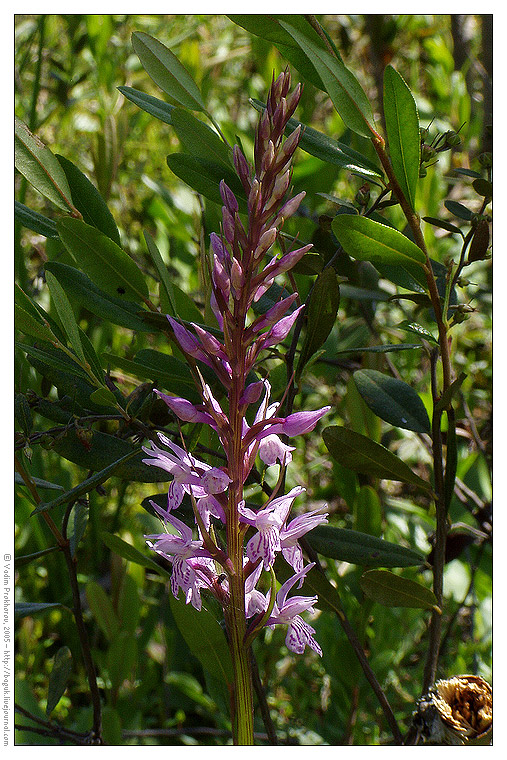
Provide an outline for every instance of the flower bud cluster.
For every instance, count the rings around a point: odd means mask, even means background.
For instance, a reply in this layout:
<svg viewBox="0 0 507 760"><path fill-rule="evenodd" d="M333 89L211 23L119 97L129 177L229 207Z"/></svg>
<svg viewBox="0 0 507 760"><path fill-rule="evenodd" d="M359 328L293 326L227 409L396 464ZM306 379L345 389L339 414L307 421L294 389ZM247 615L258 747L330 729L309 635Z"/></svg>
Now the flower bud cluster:
<svg viewBox="0 0 507 760"><path fill-rule="evenodd" d="M294 500L305 490L298 486L282 497L275 493L258 510L245 505L242 488L258 456L266 466L286 466L292 459L293 448L279 436L293 437L311 431L330 407L281 416L278 403L270 401L271 386L266 378L247 382L261 352L285 340L302 308L296 306L297 292L279 301L264 314L252 320L249 315L250 307L271 287L276 277L289 271L312 246L305 245L279 255L273 252L284 220L295 214L305 194L287 197L292 175L291 161L302 134L299 127L284 140L285 128L301 97L300 84L290 93L290 76L286 70L273 83L256 131L253 168L238 146L234 147L233 156L235 168L247 198L247 221L242 221L238 199L223 180L220 185L222 202L222 234L211 233L211 306L223 335L219 336L197 324L185 325L168 316L175 339L194 366L200 361L213 370L227 392L227 404L220 404L198 372L201 404L157 392L181 421L207 424L217 433L228 464L221 468L211 467L159 433L162 448L152 442L145 450L149 457L143 461L162 468L174 475L169 487L166 511L153 503L153 508L172 532L146 537L151 548L171 562L173 568L171 586L175 597L182 588L187 602L201 609L201 589L206 588L220 600L227 616L228 605L235 604L230 595L238 584L229 584L230 576L243 572L243 596L246 618L252 618L248 631L251 637L264 625L288 625L286 644L294 652L303 652L307 644L321 655L321 651L313 636L315 632L300 616L301 611L312 610L317 597L286 597L295 583L301 585L312 564L305 567L299 539L315 526L327 521L327 515L317 510L288 519ZM266 596L255 587L263 569L270 571L279 552L295 571L274 598L274 589ZM194 539L191 529L172 514L186 494L191 495L199 538ZM219 549L210 530L212 519L220 521L226 528L227 546ZM231 547L240 545L249 528L244 554L236 555ZM246 412L251 405L257 405L251 426L246 419ZM224 569L228 579L219 581L217 562Z"/></svg>

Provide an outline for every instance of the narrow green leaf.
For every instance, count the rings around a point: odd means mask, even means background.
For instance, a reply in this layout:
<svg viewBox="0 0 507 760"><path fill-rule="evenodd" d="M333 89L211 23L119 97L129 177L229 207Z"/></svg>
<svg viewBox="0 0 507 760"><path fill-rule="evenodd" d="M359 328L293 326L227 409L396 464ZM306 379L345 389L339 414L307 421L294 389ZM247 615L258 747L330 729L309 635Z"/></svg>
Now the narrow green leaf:
<svg viewBox="0 0 507 760"><path fill-rule="evenodd" d="M39 478L31 477L34 483L38 489L42 489L64 491L63 486ZM15 483L18 485L24 485L24 481L19 473L15 472Z"/></svg>
<svg viewBox="0 0 507 760"><path fill-rule="evenodd" d="M116 397L108 387L102 387L98 388L90 394L90 399L92 402L101 406L114 406L116 403Z"/></svg>
<svg viewBox="0 0 507 760"><path fill-rule="evenodd" d="M35 320L44 324L47 322L51 330L56 337L63 342L65 341L65 337L59 325L41 306L24 292L17 283L15 283L14 296L14 302L26 312L28 312Z"/></svg>
<svg viewBox="0 0 507 760"><path fill-rule="evenodd" d="M31 209L16 200L14 203L15 209L15 219L21 223L22 225L35 232L49 238L58 238L58 235L55 222L39 213Z"/></svg>
<svg viewBox="0 0 507 760"><path fill-rule="evenodd" d="M296 371L296 378L300 377L305 365L311 357L325 342L334 325L340 301L340 293L336 273L333 267L327 267L318 276L312 289L308 306L307 316L307 326L305 338L301 351Z"/></svg>
<svg viewBox="0 0 507 760"><path fill-rule="evenodd" d="M55 608L59 608L69 609L59 603L39 603L19 602L15 602L15 620L28 616L32 616L40 612L45 612Z"/></svg>
<svg viewBox="0 0 507 760"><path fill-rule="evenodd" d="M333 231L341 244L347 252L356 259L370 261L374 264L379 263L416 267L425 263L425 255L419 247L401 233L393 228L365 217L356 215L340 214L333 219L332 226Z"/></svg>
<svg viewBox="0 0 507 760"><path fill-rule="evenodd" d="M392 66L388 65L384 72L384 94L383 99L386 129L389 146L389 152L394 173L407 200L414 211L415 208L415 195L419 176L420 156L420 142L419 121L416 103L410 90L402 77Z"/></svg>
<svg viewBox="0 0 507 760"><path fill-rule="evenodd" d="M96 286L88 276L71 266L57 262L47 262L44 270L52 272L61 284L70 298L78 304L97 316L105 320L136 331L146 332L150 329L147 325L138 315L140 308L136 303L110 295Z"/></svg>
<svg viewBox="0 0 507 760"><path fill-rule="evenodd" d="M172 52L158 40L143 32L134 32L132 36L132 45L143 66L151 78L164 92L186 108L199 111L205 111L205 106L200 92L192 77Z"/></svg>
<svg viewBox="0 0 507 760"><path fill-rule="evenodd" d="M102 710L102 736L106 745L109 746L121 746L124 741L124 738L122 730L122 722L117 710L110 705L105 705Z"/></svg>
<svg viewBox="0 0 507 760"><path fill-rule="evenodd" d="M36 509L32 512L32 515L47 511L61 505L77 499L93 490L104 482L115 473L116 470L124 463L129 461L138 451L134 450L121 457L114 462L88 478L77 486L62 494L52 501L47 503L40 503Z"/></svg>
<svg viewBox="0 0 507 760"><path fill-rule="evenodd" d="M143 554L130 544L126 542L118 536L102 531L100 535L102 541L112 552L125 559L135 564L140 565L167 577L171 576L169 572L149 557Z"/></svg>
<svg viewBox="0 0 507 760"><path fill-rule="evenodd" d="M71 190L74 205L82 215L83 221L97 228L119 246L120 242L120 235L114 219L106 203L97 189L86 176L76 165L66 158L57 154L56 157L63 169Z"/></svg>
<svg viewBox="0 0 507 760"><path fill-rule="evenodd" d="M71 552L71 556L75 557L78 546L86 530L89 516L89 510L87 506L78 501L73 508L70 516L68 532L69 536L69 547Z"/></svg>
<svg viewBox="0 0 507 760"><path fill-rule="evenodd" d="M59 220L57 227L61 239L67 249L76 262L95 283L107 293L116 297L124 296L126 300L143 301L149 298L148 288L143 275L141 271L135 263L124 251L102 232L80 220L68 218Z"/></svg>
<svg viewBox="0 0 507 760"><path fill-rule="evenodd" d="M168 271L156 244L151 235L146 231L144 231L144 235L148 250L160 278L160 281L165 293L171 308L171 314L173 317L177 316L177 311L175 302L173 286L170 279Z"/></svg>
<svg viewBox="0 0 507 760"><path fill-rule="evenodd" d="M62 646L56 653L53 662L53 666L49 680L46 710L46 715L49 716L55 708L63 695L66 688L68 679L72 669L72 655L70 649L66 646Z"/></svg>
<svg viewBox="0 0 507 760"><path fill-rule="evenodd" d="M467 376L463 371L459 375L444 392L438 402L436 403L434 408L436 412L443 411L447 409L458 392Z"/></svg>
<svg viewBox="0 0 507 760"><path fill-rule="evenodd" d="M94 617L99 627L110 642L117 636L119 629L119 625L117 617L110 598L99 584L94 581L89 581L86 585L85 592L88 603Z"/></svg>
<svg viewBox="0 0 507 760"><path fill-rule="evenodd" d="M223 630L211 613L204 609L197 611L189 604L185 604L177 600L170 593L169 598L172 613L180 631L190 650L200 661L204 669L217 679L230 685L233 683L233 669L228 644Z"/></svg>
<svg viewBox="0 0 507 760"><path fill-rule="evenodd" d="M126 572L123 576L119 593L117 610L120 623L121 630L133 635L135 632L139 623L141 614L141 601L137 584L133 577Z"/></svg>
<svg viewBox="0 0 507 760"><path fill-rule="evenodd" d="M436 597L431 590L414 581L404 578L385 570L372 570L364 573L359 580L360 586L367 597L387 607L400 607L419 608L431 610L438 609Z"/></svg>
<svg viewBox="0 0 507 760"><path fill-rule="evenodd" d="M27 335L49 341L53 341L55 337L51 329L48 325L43 324L41 320L36 318L15 303L15 325L18 330Z"/></svg>
<svg viewBox="0 0 507 760"><path fill-rule="evenodd" d="M407 383L374 370L359 370L354 373L354 381L364 401L375 414L385 421L397 427L414 431L430 433L431 427L426 409L420 397Z"/></svg>
<svg viewBox="0 0 507 760"><path fill-rule="evenodd" d="M15 557L15 564L16 568L24 566L41 557L59 550L59 546L54 546L48 548L32 554Z"/></svg>
<svg viewBox="0 0 507 760"><path fill-rule="evenodd" d="M108 649L106 659L109 676L113 692L118 690L125 680L133 678L138 658L138 649L136 639L126 631L120 631L111 643Z"/></svg>
<svg viewBox="0 0 507 760"><path fill-rule="evenodd" d="M79 330L72 307L63 288L53 274L49 270L46 274L46 281L54 304L63 328L69 339L70 344L79 358L84 362L86 361L79 333Z"/></svg>
<svg viewBox="0 0 507 760"><path fill-rule="evenodd" d="M464 168L457 168L453 170L457 173L466 176L475 178L479 178L482 176L479 172L472 170Z"/></svg>
<svg viewBox="0 0 507 760"><path fill-rule="evenodd" d="M355 471L370 475L374 477L410 483L416 485L424 490L431 490L431 484L418 476L399 458L383 446L356 432L337 426L330 426L323 431L323 439L333 458L341 464Z"/></svg>
<svg viewBox="0 0 507 760"><path fill-rule="evenodd" d="M167 124L171 124L171 114L175 107L157 98L130 87L120 85L117 89L129 100L146 112Z"/></svg>
<svg viewBox="0 0 507 760"><path fill-rule="evenodd" d="M324 556L358 565L369 567L406 567L419 565L425 561L421 554L411 549L384 540L370 534L360 532L353 530L342 529L327 525L322 525L315 528L307 534L305 538L313 549Z"/></svg>
<svg viewBox="0 0 507 760"><path fill-rule="evenodd" d="M20 393L15 393L14 410L15 418L21 429L26 436L30 435L33 428L33 417L31 408L25 395Z"/></svg>
<svg viewBox="0 0 507 760"><path fill-rule="evenodd" d="M58 371L65 373L74 375L79 378L88 382L88 377L79 365L71 360L67 355L56 349L52 352L42 349L19 343L18 346L27 354L29 358L33 358Z"/></svg>
<svg viewBox="0 0 507 760"><path fill-rule="evenodd" d="M472 216L473 212L462 204L456 201L450 200L444 201L444 206L455 216L466 221L471 221Z"/></svg>
<svg viewBox="0 0 507 760"><path fill-rule="evenodd" d="M412 344L401 343L397 344L385 344L374 346L356 347L339 350L332 352L335 354L364 353L386 353L421 348L422 344Z"/></svg>
<svg viewBox="0 0 507 760"><path fill-rule="evenodd" d="M185 152L195 157L199 157L217 164L224 164L230 171L231 167L230 150L215 131L206 124L193 116L182 108L175 108L172 114L172 124Z"/></svg>
<svg viewBox="0 0 507 760"><path fill-rule="evenodd" d="M173 173L195 190L206 198L222 206L222 199L220 193L220 183L223 179L236 196L240 210L246 213L247 207L245 194L237 176L222 163L218 164L200 157L196 157L182 153L173 153L167 157L167 164Z"/></svg>
<svg viewBox="0 0 507 760"><path fill-rule="evenodd" d="M417 323L406 320L397 325L397 327L417 335L422 338L434 344L438 345L438 340L425 328Z"/></svg>
<svg viewBox="0 0 507 760"><path fill-rule="evenodd" d="M340 60L330 55L327 51L315 44L307 37L288 23L281 21L280 25L287 31L312 62L321 79L323 84L343 122L352 130L365 137L370 138L377 135L371 106L361 86L354 75L348 70Z"/></svg>
<svg viewBox="0 0 507 760"><path fill-rule="evenodd" d="M104 359L114 367L117 367L127 373L144 380L151 380L156 383L157 389L164 389L173 393L187 398L194 403L198 403L200 398L187 365L175 357L160 353L150 349L143 349L136 355L135 360L129 360L107 353L103 354Z"/></svg>
<svg viewBox="0 0 507 760"><path fill-rule="evenodd" d="M448 511L454 494L454 489L457 471L458 457L456 429L456 421L454 409L451 407L446 410L448 426L447 433L447 448L446 463L444 485L444 501L446 510Z"/></svg>
<svg viewBox="0 0 507 760"><path fill-rule="evenodd" d="M95 350L90 340L84 331L79 327L79 334L86 361L87 361L93 374L100 383L104 384L104 370L103 370ZM122 395L120 391L117 391L117 400L121 402L122 400Z"/></svg>
<svg viewBox="0 0 507 760"><path fill-rule="evenodd" d="M70 189L64 172L53 153L43 144L37 136L32 134L24 123L16 118L15 123L15 165L18 170L36 190L53 202L57 207L65 211L75 211L72 201Z"/></svg>
<svg viewBox="0 0 507 760"><path fill-rule="evenodd" d="M458 234L462 237L465 237L461 229L455 225L447 221L432 217L428 216L424 216L422 220L432 225L445 230L453 234Z"/></svg>

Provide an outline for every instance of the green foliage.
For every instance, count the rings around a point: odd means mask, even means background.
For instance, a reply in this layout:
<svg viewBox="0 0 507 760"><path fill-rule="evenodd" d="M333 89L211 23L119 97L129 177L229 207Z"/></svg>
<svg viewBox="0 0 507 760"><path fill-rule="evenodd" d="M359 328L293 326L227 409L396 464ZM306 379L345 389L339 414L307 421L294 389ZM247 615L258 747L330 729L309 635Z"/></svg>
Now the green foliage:
<svg viewBox="0 0 507 760"><path fill-rule="evenodd" d="M221 179L237 193L241 214L248 208L244 191L234 172L230 146L239 141L250 157L256 119L272 76L289 64L306 87L288 131L304 128L292 176L294 192L307 192L298 215L284 226L285 245L315 244L290 278L281 278L255 306L257 317L297 286L307 314L296 346L288 340L255 366L252 380L269 376L275 400L285 399L294 371L299 383L293 411L331 404L326 423L297 445L287 483L307 488L306 511L327 503L331 520L308 535L308 551L320 553L325 574L313 568L299 594L318 595L317 613L310 620L325 656L288 656L283 627L264 631L252 646L279 740L303 744L392 745L392 734L340 621L346 614L405 734L422 684L430 615L436 603L431 588L434 474L428 447L429 420L441 413L445 501L449 526L442 609L443 639L437 677L470 671L491 677L491 265L489 259L492 177L481 76L455 59L449 15L350 16L248 15L104 16L72 15L16 16L16 330L16 456L41 501L16 472L16 700L35 717L88 736L94 717L66 561L43 516L49 514L68 540L102 703L103 739L110 745L226 745L230 737L229 700L231 666L220 606L204 589L202 613L173 599L168 583L172 568L147 550L143 537L160 531L158 519L141 505L153 500L165 507L169 473L144 464L142 446L160 430L200 458L218 450L214 433L176 421L152 389L200 402L189 367L175 344L165 314L217 329L209 304L209 232L220 233ZM378 133L387 139L392 168L409 204L420 217L452 343L454 381L440 399L431 397L432 360L440 340L424 267L427 262L389 188L371 140ZM471 15L468 59L482 61L481 17ZM19 729L17 744L74 744L72 737L54 738ZM260 469L252 471L251 499L265 500L255 482L274 486ZM435 149L434 165L419 163L426 145ZM445 135L459 130L461 146L448 147ZM214 373L198 362L199 371L214 390ZM185 498L178 514L186 521L192 506ZM255 731L266 732L257 705ZM35 725L20 714L20 725Z"/></svg>

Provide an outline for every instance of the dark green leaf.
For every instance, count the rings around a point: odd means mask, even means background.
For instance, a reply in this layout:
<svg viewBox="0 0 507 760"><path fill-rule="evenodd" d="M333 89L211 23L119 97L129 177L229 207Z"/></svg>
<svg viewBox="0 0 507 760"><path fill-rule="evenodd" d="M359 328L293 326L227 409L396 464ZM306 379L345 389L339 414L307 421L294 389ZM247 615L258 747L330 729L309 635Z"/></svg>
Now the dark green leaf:
<svg viewBox="0 0 507 760"><path fill-rule="evenodd" d="M481 174L478 172L469 169L463 168L456 168L458 169L454 169L455 173L475 178L480 178Z"/></svg>
<svg viewBox="0 0 507 760"><path fill-rule="evenodd" d="M126 454L88 478L77 486L61 495L49 503L42 503L31 513L34 514L47 511L70 501L75 500L93 490L104 482L119 469L121 465L127 462L135 456L138 452L135 448Z"/></svg>
<svg viewBox="0 0 507 760"><path fill-rule="evenodd" d="M147 568L160 574L169 577L170 573L149 557L143 554L130 544L126 542L118 536L103 531L100 535L103 542L111 551L126 560Z"/></svg>
<svg viewBox="0 0 507 760"><path fill-rule="evenodd" d="M15 418L26 437L31 433L33 426L33 418L31 408L25 395L20 393L16 393L14 407Z"/></svg>
<svg viewBox="0 0 507 760"><path fill-rule="evenodd" d="M463 233L460 228L453 224L445 220L441 220L433 217L426 216L422 218L426 222L432 224L432 225L445 230L449 232L454 234L458 234L463 237L464 237Z"/></svg>
<svg viewBox="0 0 507 760"><path fill-rule="evenodd" d="M75 557L78 546L86 530L89 514L89 509L79 501L73 507L70 518L68 533L70 534L69 545L72 557Z"/></svg>
<svg viewBox="0 0 507 760"><path fill-rule="evenodd" d="M53 663L53 666L49 680L46 710L46 715L49 716L57 705L64 693L70 673L72 669L72 655L70 650L67 646L63 646L56 652Z"/></svg>
<svg viewBox="0 0 507 760"><path fill-rule="evenodd" d="M16 568L24 566L41 557L59 550L59 546L53 546L35 553L27 555L23 555L15 558L15 564Z"/></svg>
<svg viewBox="0 0 507 760"><path fill-rule="evenodd" d="M135 377L156 382L157 389L164 389L170 391L174 394L187 398L197 404L200 398L187 365L175 357L148 349L143 349L136 356L134 361L106 353L102 354L105 360L113 366L119 368Z"/></svg>
<svg viewBox="0 0 507 760"><path fill-rule="evenodd" d="M71 374L83 380L88 381L88 377L79 365L71 360L68 356L57 350L51 351L34 347L20 343L19 346L29 357L35 359L53 369L67 374ZM38 369L34 364L33 366Z"/></svg>
<svg viewBox="0 0 507 760"><path fill-rule="evenodd" d="M484 197L490 199L492 198L493 190L491 182L481 177L474 180L472 184L475 190L479 195Z"/></svg>
<svg viewBox="0 0 507 760"><path fill-rule="evenodd" d="M397 427L414 431L430 433L431 427L427 412L422 401L417 393L407 384L402 381L384 374L375 370L357 370L354 374L355 383L364 401L375 414L385 421Z"/></svg>
<svg viewBox="0 0 507 760"><path fill-rule="evenodd" d="M387 607L398 607L421 608L430 610L438 609L436 597L431 590L414 581L406 579L388 571L371 570L364 573L359 580L360 585L366 596Z"/></svg>
<svg viewBox="0 0 507 760"><path fill-rule="evenodd" d="M20 202L15 201L15 217L22 225L35 232L49 238L58 238L56 223L52 220L30 209Z"/></svg>
<svg viewBox="0 0 507 760"><path fill-rule="evenodd" d="M141 612L141 603L137 584L133 577L126 572L123 576L118 599L118 614L121 630L127 632L131 635L134 634L139 623Z"/></svg>
<svg viewBox="0 0 507 760"><path fill-rule="evenodd" d="M406 567L419 565L425 561L421 554L411 549L384 540L370 534L363 533L353 530L342 529L326 525L322 525L315 528L307 534L305 538L314 550L327 557L367 567Z"/></svg>
<svg viewBox="0 0 507 760"><path fill-rule="evenodd" d="M102 710L102 737L107 746L121 746L124 741L124 737L122 731L122 725L120 717L117 710L110 705L105 705Z"/></svg>
<svg viewBox="0 0 507 760"><path fill-rule="evenodd" d="M346 126L361 135L368 138L376 135L373 115L370 104L361 86L354 75L340 61L288 23L281 21L280 25L289 33L313 64L320 78L336 109Z"/></svg>
<svg viewBox="0 0 507 760"><path fill-rule="evenodd" d="M50 327L42 323L40 317L36 318L15 303L15 327L23 333L32 337L39 338L48 341L54 340L54 336Z"/></svg>
<svg viewBox="0 0 507 760"><path fill-rule="evenodd" d="M129 632L120 630L118 634L113 640L108 648L106 661L112 690L117 691L126 679L132 679L137 662L138 656L137 640Z"/></svg>
<svg viewBox="0 0 507 760"><path fill-rule="evenodd" d="M127 441L99 431L93 431L91 438L85 444L79 437L74 429L69 429L64 434L57 437L53 444L53 450L64 458L89 470L101 471L122 457L137 450L137 455L119 465L115 472L115 476L127 480L138 482L165 482L171 478L170 474L160 468L147 465L142 463L142 459L147 457L144 453Z"/></svg>
<svg viewBox="0 0 507 760"><path fill-rule="evenodd" d="M178 177L203 196L222 206L222 200L219 187L222 179L229 186L236 196L241 211L246 212L247 208L245 194L237 176L222 163L218 164L205 159L181 153L173 153L167 157L167 163L169 167Z"/></svg>
<svg viewBox="0 0 507 760"><path fill-rule="evenodd" d="M53 274L49 270L46 274L46 281L54 304L64 330L68 337L70 344L79 358L84 362L86 362L80 337L79 330L72 307L63 288Z"/></svg>
<svg viewBox="0 0 507 760"><path fill-rule="evenodd" d="M74 205L82 215L84 222L96 227L120 247L120 235L114 219L107 205L99 192L87 177L78 168L74 163L62 156L57 154L57 158L64 171L71 190Z"/></svg>
<svg viewBox="0 0 507 760"><path fill-rule="evenodd" d="M447 435L447 448L446 463L444 485L444 501L446 510L448 510L454 493L454 488L457 471L458 458L455 414L454 409L451 407L446 410L448 424Z"/></svg>
<svg viewBox="0 0 507 760"><path fill-rule="evenodd" d="M32 477L32 480L38 489L56 490L60 491L64 491L63 486L41 479ZM15 475L15 483L18 485L24 485L24 482L20 474L16 472Z"/></svg>
<svg viewBox="0 0 507 760"><path fill-rule="evenodd" d="M385 353L405 350L409 350L422 347L421 344L409 344L401 343L399 344L386 344L375 346L357 347L334 351L334 354L365 353Z"/></svg>
<svg viewBox="0 0 507 760"><path fill-rule="evenodd" d="M110 642L117 636L119 629L119 625L117 617L110 598L99 584L94 581L89 581L86 585L85 590L86 596L89 606L98 625Z"/></svg>
<svg viewBox="0 0 507 760"><path fill-rule="evenodd" d="M39 603L19 602L15 602L15 610L14 614L16 620L28 616L32 616L40 612L44 612L56 608L65 608L65 606L59 603Z"/></svg>
<svg viewBox="0 0 507 760"><path fill-rule="evenodd" d="M112 296L100 289L84 274L73 267L57 262L47 262L44 270L52 272L64 288L69 297L92 313L103 319L133 330L146 332L150 329L146 324L137 314L140 310L138 304Z"/></svg>
<svg viewBox="0 0 507 760"><path fill-rule="evenodd" d="M327 267L318 276L312 289L307 310L307 326L305 338L301 351L296 371L296 378L300 377L305 365L311 357L325 342L335 322L340 300L340 293L336 273L333 267Z"/></svg>
<svg viewBox="0 0 507 760"><path fill-rule="evenodd" d="M180 108L175 108L172 114L172 124L185 152L194 157L199 158L218 164L223 164L230 172L231 166L230 150L215 131L206 124Z"/></svg>
<svg viewBox="0 0 507 760"><path fill-rule="evenodd" d="M332 456L341 464L355 471L370 475L374 477L410 483L416 485L424 490L431 490L431 484L418 476L399 458L383 446L356 432L337 426L330 426L323 431L323 439Z"/></svg>
<svg viewBox="0 0 507 760"><path fill-rule="evenodd" d="M396 326L402 329L417 335L423 339L435 344L438 345L438 340L425 328L419 324L414 322L410 322L406 320Z"/></svg>
<svg viewBox="0 0 507 760"><path fill-rule="evenodd" d="M225 634L220 625L210 613L203 608L199 612L190 605L177 600L170 593L169 597L172 613L180 631L190 650L199 660L206 671L219 680L229 685L233 683L233 674L232 663Z"/></svg>
<svg viewBox="0 0 507 760"><path fill-rule="evenodd" d="M384 72L384 92L383 99L386 129L389 146L389 153L394 173L403 192L412 209L415 210L415 196L419 174L420 156L420 142L419 121L416 104L409 88L401 76L392 66L388 65Z"/></svg>
<svg viewBox="0 0 507 760"><path fill-rule="evenodd" d="M171 124L171 115L175 107L153 96L149 95L130 87L125 86L121 86L117 88L126 98L151 115L168 124Z"/></svg>
<svg viewBox="0 0 507 760"><path fill-rule="evenodd" d="M461 372L459 375L444 392L438 402L436 403L434 408L436 412L444 411L448 408L456 394L457 394L467 376L465 373Z"/></svg>
<svg viewBox="0 0 507 760"><path fill-rule="evenodd" d="M172 52L158 40L143 32L134 32L132 36L132 45L144 68L155 83L168 95L185 107L192 110L205 111L205 106L200 92L192 77Z"/></svg>
<svg viewBox="0 0 507 760"><path fill-rule="evenodd" d="M114 406L116 402L115 396L109 388L105 387L101 387L93 391L90 395L90 400L94 403L100 406Z"/></svg>
<svg viewBox="0 0 507 760"><path fill-rule="evenodd" d="M378 494L371 486L363 485L360 489L356 497L354 504L355 530L378 537L380 537L382 530L382 507Z"/></svg>
<svg viewBox="0 0 507 760"><path fill-rule="evenodd" d="M97 229L80 220L68 218L59 220L57 227L61 239L67 249L76 262L95 283L107 293L116 297L124 296L126 300L142 301L148 299L149 295L147 284L141 271L132 259L117 245Z"/></svg>
<svg viewBox="0 0 507 760"><path fill-rule="evenodd" d="M24 123L16 118L15 123L15 165L18 170L36 190L53 202L57 207L67 212L75 210L72 201L70 189L64 172L54 155L40 140L37 136L32 134Z"/></svg>
<svg viewBox="0 0 507 760"><path fill-rule="evenodd" d="M472 217L473 212L462 204L456 201L450 200L446 200L443 205L455 216L466 221L470 221Z"/></svg>

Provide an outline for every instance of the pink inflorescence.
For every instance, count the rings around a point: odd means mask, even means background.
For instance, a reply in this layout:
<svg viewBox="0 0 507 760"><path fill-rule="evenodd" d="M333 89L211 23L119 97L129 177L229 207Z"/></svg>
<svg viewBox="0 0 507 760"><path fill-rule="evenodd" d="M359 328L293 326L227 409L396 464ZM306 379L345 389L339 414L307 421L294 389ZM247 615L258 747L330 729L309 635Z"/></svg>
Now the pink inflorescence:
<svg viewBox="0 0 507 760"><path fill-rule="evenodd" d="M247 198L248 226L241 221L237 197L222 180L222 234L211 233L211 306L223 336L219 338L198 324L186 325L168 316L174 337L195 370L199 361L212 369L228 393L228 406L223 408L196 370L202 403L195 404L185 399L156 392L181 421L207 424L218 434L228 465L218 469L199 460L161 434L157 434L161 445L153 443L144 449L149 457L143 461L168 471L174 477L169 486L166 511L152 501L153 508L171 531L146 537L150 547L172 564L172 592L176 597L182 588L186 602L201 610L201 589L208 588L227 608L229 583L219 579L216 568L219 562L228 573L233 568L226 550L218 549L209 532L212 518L229 527L235 523L242 536L249 525L255 531L246 543L243 570L245 589L245 616L270 627L279 624L287 625L286 647L301 654L307 645L321 655L313 630L299 615L306 610L312 611L317 597L286 596L297 582L300 587L313 564L305 565L298 540L314 527L328 521L326 512L315 510L289 520L292 504L305 489L298 486L282 497L275 494L260 508L247 507L242 497L243 486L258 456L268 466L290 464L293 448L279 436L292 437L311 431L330 407L280 416L278 403L270 401L271 386L267 379L247 382L261 352L285 340L303 307L294 308L298 295L294 292L251 321L247 315L250 309L272 285L276 277L289 271L312 246L306 245L278 255L272 251L285 219L295 214L305 194L287 196L292 174L291 161L301 136L300 126L284 140L285 128L298 103L301 92L300 84L289 94L290 76L285 71L272 83L266 107L259 120L254 147L254 167L250 166L238 145L233 148L234 165ZM295 572L272 599L273 590L266 596L255 588L263 570L271 570L279 552ZM185 494L191 495L199 538L194 540L191 529L172 514L179 507ZM245 421L247 408L257 405L251 426Z"/></svg>

